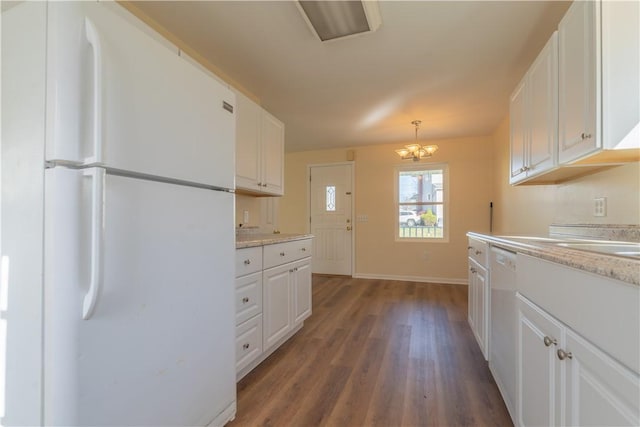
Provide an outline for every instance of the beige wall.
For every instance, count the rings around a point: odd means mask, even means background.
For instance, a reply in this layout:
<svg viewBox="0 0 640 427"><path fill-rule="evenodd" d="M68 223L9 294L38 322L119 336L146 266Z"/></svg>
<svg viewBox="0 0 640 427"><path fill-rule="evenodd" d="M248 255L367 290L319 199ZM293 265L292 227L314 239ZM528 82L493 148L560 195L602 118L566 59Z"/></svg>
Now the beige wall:
<svg viewBox="0 0 640 427"><path fill-rule="evenodd" d="M412 162L401 162L394 150L398 145L382 145L353 148L355 155L355 215L368 215L368 221L354 224L356 247L355 275L462 283L466 282L466 232L470 230L489 231L489 204L492 194L493 140L489 137L428 141L441 147L432 160L437 163L448 163L450 178L450 239L448 243L436 242L396 242L394 232L397 214L394 204L394 167ZM285 179L286 195L282 198L280 206L280 225L283 232L308 232L307 165L346 161L347 149L287 153L285 158Z"/></svg>
<svg viewBox="0 0 640 427"><path fill-rule="evenodd" d="M509 167L509 122L507 117L498 128L493 136L495 147L494 193L494 231L502 233L547 234L549 225L553 223L564 224L589 223L640 224L640 163L636 162L613 168L556 185L512 186L508 185ZM607 217L596 217L592 216L594 197L607 197Z"/></svg>

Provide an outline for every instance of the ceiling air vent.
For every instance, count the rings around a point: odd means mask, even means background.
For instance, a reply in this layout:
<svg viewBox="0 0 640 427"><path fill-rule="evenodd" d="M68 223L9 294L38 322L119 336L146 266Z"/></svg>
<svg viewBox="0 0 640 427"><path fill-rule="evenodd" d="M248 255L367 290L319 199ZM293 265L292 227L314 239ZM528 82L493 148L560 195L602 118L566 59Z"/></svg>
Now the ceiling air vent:
<svg viewBox="0 0 640 427"><path fill-rule="evenodd" d="M381 17L377 0L337 1L326 1L298 0L298 6L305 20L315 35L322 41L326 41L376 31L381 23Z"/></svg>

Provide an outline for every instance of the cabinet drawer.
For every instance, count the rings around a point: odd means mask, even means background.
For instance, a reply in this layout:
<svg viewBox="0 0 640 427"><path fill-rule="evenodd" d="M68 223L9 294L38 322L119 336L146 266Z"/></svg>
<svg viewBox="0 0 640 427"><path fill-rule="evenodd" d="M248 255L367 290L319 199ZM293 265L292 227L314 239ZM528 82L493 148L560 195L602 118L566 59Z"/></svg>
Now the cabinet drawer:
<svg viewBox="0 0 640 427"><path fill-rule="evenodd" d="M240 324L254 316L262 313L262 273L259 272L236 279L236 324Z"/></svg>
<svg viewBox="0 0 640 427"><path fill-rule="evenodd" d="M312 246L311 239L304 239L295 241L270 245L264 247L264 268L266 269L311 256Z"/></svg>
<svg viewBox="0 0 640 427"><path fill-rule="evenodd" d="M236 373L241 370L262 354L262 315L257 315L236 327Z"/></svg>
<svg viewBox="0 0 640 427"><path fill-rule="evenodd" d="M471 238L468 238L468 257L474 260L483 267L488 268L488 259L489 245L485 242Z"/></svg>
<svg viewBox="0 0 640 427"><path fill-rule="evenodd" d="M254 247L250 248L236 249L236 256L235 265L236 277L240 277L249 274L257 272L262 270L262 247Z"/></svg>

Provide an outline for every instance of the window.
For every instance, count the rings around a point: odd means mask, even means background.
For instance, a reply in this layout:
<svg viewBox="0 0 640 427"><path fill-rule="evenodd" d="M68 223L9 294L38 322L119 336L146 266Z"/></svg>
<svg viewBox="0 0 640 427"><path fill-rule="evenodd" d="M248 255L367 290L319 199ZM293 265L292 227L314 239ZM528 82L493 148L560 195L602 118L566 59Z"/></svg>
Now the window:
<svg viewBox="0 0 640 427"><path fill-rule="evenodd" d="M396 193L395 210L398 214L398 221L396 225L396 241L432 239L436 241L448 241L447 221L448 197L448 168L446 164L427 164L418 166L407 167L401 166L396 169Z"/></svg>
<svg viewBox="0 0 640 427"><path fill-rule="evenodd" d="M326 186L326 211L335 211L336 209L336 190L335 186Z"/></svg>

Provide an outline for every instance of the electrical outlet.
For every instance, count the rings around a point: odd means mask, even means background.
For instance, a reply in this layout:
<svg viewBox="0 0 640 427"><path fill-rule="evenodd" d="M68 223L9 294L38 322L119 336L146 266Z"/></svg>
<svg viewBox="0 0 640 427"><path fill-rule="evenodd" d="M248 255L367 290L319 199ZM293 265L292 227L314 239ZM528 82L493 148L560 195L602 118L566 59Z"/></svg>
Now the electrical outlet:
<svg viewBox="0 0 640 427"><path fill-rule="evenodd" d="M368 222L368 215L364 214L360 214L362 215L357 215L356 219L358 223L359 222Z"/></svg>
<svg viewBox="0 0 640 427"><path fill-rule="evenodd" d="M594 209L593 216L598 217L605 217L606 215L606 205L607 207L606 201L606 197L597 197L595 198L594 199Z"/></svg>
<svg viewBox="0 0 640 427"><path fill-rule="evenodd" d="M248 210L244 210L243 213L243 224L248 224L249 222L249 212Z"/></svg>

